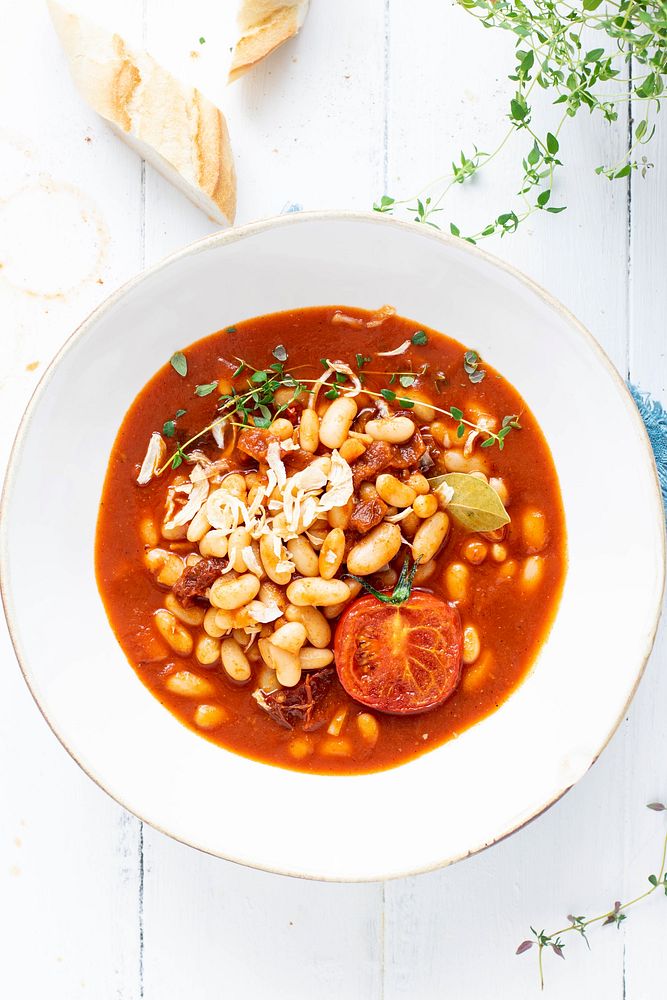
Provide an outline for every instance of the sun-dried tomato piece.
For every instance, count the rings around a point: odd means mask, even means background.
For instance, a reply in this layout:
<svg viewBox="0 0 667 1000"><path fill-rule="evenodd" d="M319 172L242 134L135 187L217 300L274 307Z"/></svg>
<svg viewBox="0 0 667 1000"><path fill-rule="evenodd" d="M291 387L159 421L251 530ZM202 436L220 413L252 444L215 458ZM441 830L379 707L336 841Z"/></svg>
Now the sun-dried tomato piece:
<svg viewBox="0 0 667 1000"><path fill-rule="evenodd" d="M382 501L379 497L374 497L368 500L360 500L355 503L350 519L350 527L362 534L365 534L382 521L388 509L387 504Z"/></svg>
<svg viewBox="0 0 667 1000"><path fill-rule="evenodd" d="M315 725L313 715L319 702L323 700L330 686L335 674L333 667L327 667L317 671L306 673L302 680L292 688L283 688L273 693L256 692L255 697L260 707L266 711L274 721L285 728L293 729L296 724L302 723L304 730L314 729Z"/></svg>
<svg viewBox="0 0 667 1000"><path fill-rule="evenodd" d="M220 575L227 565L228 560L216 557L203 558L193 566L186 567L181 576L174 585L172 589L175 596L182 606L187 607L191 605L196 598L204 598L207 590Z"/></svg>

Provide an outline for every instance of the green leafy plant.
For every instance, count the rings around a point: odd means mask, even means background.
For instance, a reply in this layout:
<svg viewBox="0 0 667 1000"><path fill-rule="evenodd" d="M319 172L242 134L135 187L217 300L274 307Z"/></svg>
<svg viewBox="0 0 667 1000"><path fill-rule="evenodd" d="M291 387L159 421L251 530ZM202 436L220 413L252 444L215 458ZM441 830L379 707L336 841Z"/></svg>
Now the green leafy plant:
<svg viewBox="0 0 667 1000"><path fill-rule="evenodd" d="M549 949L560 958L565 959L563 938L566 934L574 932L582 937L589 949L588 929L595 924L620 927L627 918L627 910L648 898L660 888L667 897L667 835L665 835L658 874L651 874L647 878L650 887L626 902L615 901L612 908L597 916L590 918L568 914L567 918L568 924L558 930L548 933L543 930L539 931L530 926L532 937L521 942L516 950L517 955L523 954L536 947L537 951L540 986L544 988L543 956L545 949ZM653 811L660 812L667 811L667 806L660 802L652 802L646 807Z"/></svg>
<svg viewBox="0 0 667 1000"><path fill-rule="evenodd" d="M538 212L558 214L567 207L553 202L554 179L561 168L567 122L584 110L614 124L623 106L629 106L631 140L620 162L598 165L595 172L614 181L639 171L644 177L653 165L641 151L653 137L667 70L667 0L585 0L574 5L566 0L459 0L461 6L485 28L508 31L515 37L515 64L508 76L514 88L507 111L508 129L497 147L487 154L474 146L471 154L461 151L444 177L431 183L420 195L402 201L385 194L372 207L379 213L392 213L398 208L408 211L418 223L442 228L433 217L443 211L444 198L455 185L468 183L515 139L523 142L516 203L496 215L477 231L467 232L457 223L449 221L449 231L473 244L491 236L512 234L530 216ZM558 122L549 129L538 123L534 101L536 89L545 91L559 111Z"/></svg>

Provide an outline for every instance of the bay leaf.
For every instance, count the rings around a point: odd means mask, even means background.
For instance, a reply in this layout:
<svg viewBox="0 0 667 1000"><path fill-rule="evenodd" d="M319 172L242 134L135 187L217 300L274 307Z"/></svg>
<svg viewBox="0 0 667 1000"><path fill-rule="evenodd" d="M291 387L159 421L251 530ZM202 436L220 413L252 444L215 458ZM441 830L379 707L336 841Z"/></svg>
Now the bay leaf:
<svg viewBox="0 0 667 1000"><path fill-rule="evenodd" d="M480 532L493 531L509 523L510 519L498 495L488 483L477 477L467 473L450 473L428 479L432 489L436 490L444 484L454 492L446 508L447 512L456 523L471 532Z"/></svg>

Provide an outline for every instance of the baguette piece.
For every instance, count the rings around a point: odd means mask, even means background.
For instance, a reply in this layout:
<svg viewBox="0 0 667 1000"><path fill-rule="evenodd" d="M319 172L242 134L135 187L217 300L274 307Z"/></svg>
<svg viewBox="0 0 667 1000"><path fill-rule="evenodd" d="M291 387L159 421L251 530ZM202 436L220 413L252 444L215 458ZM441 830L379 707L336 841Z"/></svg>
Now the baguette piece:
<svg viewBox="0 0 667 1000"><path fill-rule="evenodd" d="M236 79L289 39L298 33L306 17L310 0L249 0L240 0L237 21L239 32L239 38L234 47L228 78L230 82Z"/></svg>
<svg viewBox="0 0 667 1000"><path fill-rule="evenodd" d="M47 0L51 17L68 60L73 80L82 97L132 147L220 225L233 224L236 208L236 178L227 126L222 112L196 89L184 86L147 53L130 48L122 38L65 9L54 0Z"/></svg>

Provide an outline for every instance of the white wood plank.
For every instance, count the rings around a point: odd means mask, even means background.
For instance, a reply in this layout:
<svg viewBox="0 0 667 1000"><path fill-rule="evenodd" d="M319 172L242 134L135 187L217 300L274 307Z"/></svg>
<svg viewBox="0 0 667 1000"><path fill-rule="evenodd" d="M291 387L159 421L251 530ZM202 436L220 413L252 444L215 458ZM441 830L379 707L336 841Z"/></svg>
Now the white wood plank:
<svg viewBox="0 0 667 1000"><path fill-rule="evenodd" d="M0 440L0 465L4 466L15 426L29 396L52 354L92 307L139 266L140 164L83 106L74 92L43 2L29 1L5 5L0 50L2 85L0 89L0 317L0 418L4 432ZM5 992L17 1000L43 994L61 1000L85 994L123 999L139 995L138 823L100 792L60 748L31 699L21 677L3 622L0 632L0 657L4 666L0 680L0 744L3 750L0 771L0 896L0 934Z"/></svg>
<svg viewBox="0 0 667 1000"><path fill-rule="evenodd" d="M323 1000L372 1000L381 996L380 961L382 927L379 886L321 884L253 871L193 851L146 829L144 991L148 1000L184 997L200 1000L214 996L228 996L240 1000L310 1000L315 994Z"/></svg>
<svg viewBox="0 0 667 1000"><path fill-rule="evenodd" d="M302 35L228 90L211 77L211 61L215 66L215 22L203 0L188 7L149 3L146 45L170 67L195 82L227 111L239 177L239 223L281 211L287 203L297 202L306 207L368 205L381 181L383 10L347 1L334 5L314 3ZM365 1000L381 996L381 886L337 886L292 880L243 869L182 847L146 827L144 831L144 996L169 1000L187 995L195 1000L219 993L241 998L283 997L287 1000L310 1000L315 989L321 998ZM213 226L149 168L146 173L146 251L148 264L187 241L213 230ZM207 39L196 60L189 57L192 41L201 35ZM336 46L328 42L338 32Z"/></svg>

